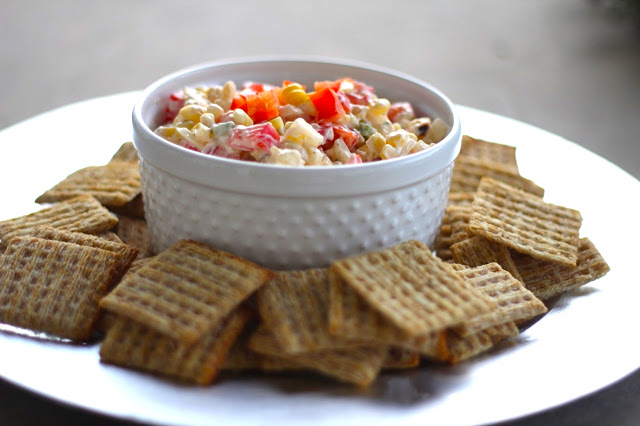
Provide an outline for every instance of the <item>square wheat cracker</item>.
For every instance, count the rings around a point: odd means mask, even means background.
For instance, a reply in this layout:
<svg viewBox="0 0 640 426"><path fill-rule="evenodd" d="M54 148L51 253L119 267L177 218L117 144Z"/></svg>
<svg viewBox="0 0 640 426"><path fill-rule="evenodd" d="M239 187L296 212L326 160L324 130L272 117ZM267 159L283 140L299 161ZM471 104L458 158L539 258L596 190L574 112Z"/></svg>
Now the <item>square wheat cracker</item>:
<svg viewBox="0 0 640 426"><path fill-rule="evenodd" d="M440 259L444 260L448 260L452 259L452 255L450 250L450 246L454 243L453 238L452 229L451 225L443 221L439 232L435 239L434 244L434 250L436 254Z"/></svg>
<svg viewBox="0 0 640 426"><path fill-rule="evenodd" d="M467 193L476 191L483 177L490 177L513 186L540 197L544 196L544 189L532 181L512 172L508 167L488 161L481 160L467 157L459 156L455 161L451 181L450 193L460 192Z"/></svg>
<svg viewBox="0 0 640 426"><path fill-rule="evenodd" d="M109 289L112 284L121 260L118 253L71 243L24 236L14 238L0 259L0 321L19 327L46 332L73 340L86 340L90 338L93 325L99 315L99 302Z"/></svg>
<svg viewBox="0 0 640 426"><path fill-rule="evenodd" d="M331 333L345 339L363 344L381 344L395 346L420 353L425 356L433 356L438 353L438 349L442 335L441 331L432 332L424 335L413 336L391 323L375 310L351 288L334 272L330 270L330 288L329 329Z"/></svg>
<svg viewBox="0 0 640 426"><path fill-rule="evenodd" d="M208 385L214 380L221 368L228 353L249 319L250 315L248 311L240 309L233 312L195 342L191 344L177 340L158 332L125 317L117 317L107 333L100 349L100 357L103 362L146 371L174 378L185 382L203 385Z"/></svg>
<svg viewBox="0 0 640 426"><path fill-rule="evenodd" d="M143 219L124 216L120 216L118 224L116 228L116 234L124 243L139 248L139 258L144 258L152 256L153 252L147 222Z"/></svg>
<svg viewBox="0 0 640 426"><path fill-rule="evenodd" d="M513 321L517 325L547 312L546 306L530 291L526 288L522 282L516 279L507 271L502 268L496 263L487 264L463 270L456 272L463 278L474 285L484 294L492 299L499 306L494 311L477 316L454 328L457 333L464 337L481 331L490 327Z"/></svg>
<svg viewBox="0 0 640 426"><path fill-rule="evenodd" d="M117 151L113 156L109 162L111 163L116 162L128 162L138 164L138 152L133 142L129 141L124 143L123 143Z"/></svg>
<svg viewBox="0 0 640 426"><path fill-rule="evenodd" d="M330 269L339 276L365 300L369 305L380 313L389 321L412 336L424 335L445 328L492 309L494 305L471 285L465 282L441 260L434 256L427 247L417 241L409 241L387 249L368 253L339 260L333 263Z"/></svg>
<svg viewBox="0 0 640 426"><path fill-rule="evenodd" d="M193 342L213 328L245 299L270 279L272 275L271 271L226 252L212 248L194 241L181 240L168 249L152 258L132 275L126 275L117 287L101 301L101 305L104 309L132 319L170 337L187 342Z"/></svg>
<svg viewBox="0 0 640 426"><path fill-rule="evenodd" d="M115 162L100 166L91 166L76 171L35 199L37 203L49 203L63 201L77 196L86 194L94 196L102 204L108 207L112 206L117 207L122 206L131 201L141 193L140 174L137 164L125 162Z"/></svg>
<svg viewBox="0 0 640 426"><path fill-rule="evenodd" d="M587 238L580 238L578 246L577 267L569 267L552 262L543 261L530 256L514 253L514 261L527 288L541 300L547 300L562 293L579 287L606 275L611 269L592 242Z"/></svg>
<svg viewBox="0 0 640 426"><path fill-rule="evenodd" d="M478 236L473 237L456 243L451 246L451 251L454 262L473 267L479 266L493 262L497 263L522 283L522 279L507 247L490 241L485 238Z"/></svg>
<svg viewBox="0 0 640 426"><path fill-rule="evenodd" d="M0 238L3 244L7 245L13 237L30 234L39 225L49 225L58 229L88 233L97 233L110 229L118 223L118 218L104 207L93 197L89 195L83 195L59 203L30 214L0 222Z"/></svg>
<svg viewBox="0 0 640 426"><path fill-rule="evenodd" d="M269 330L277 341L284 352L291 353L315 351L340 347L347 347L354 346L353 342L329 334L327 313L329 306L329 283L326 269L310 269L306 270L278 272L270 282L257 291L257 305L263 323Z"/></svg>
<svg viewBox="0 0 640 426"><path fill-rule="evenodd" d="M352 383L365 388L374 381L387 358L388 352L388 347L383 345L369 346L355 346L351 348L322 350L318 351L293 354L287 354L281 351L279 346L273 335L265 327L259 327L250 338L249 346L252 350L293 363L347 383Z"/></svg>
<svg viewBox="0 0 640 426"><path fill-rule="evenodd" d="M451 226L451 236L453 244L464 240L471 237L468 231L468 224L472 212L471 205L465 206L455 205L457 206L447 206L445 215L448 216L448 222Z"/></svg>
<svg viewBox="0 0 640 426"><path fill-rule="evenodd" d="M519 174L515 151L515 147L474 138L467 135L463 135L459 156L481 160L501 165L514 174Z"/></svg>
<svg viewBox="0 0 640 426"><path fill-rule="evenodd" d="M446 334L441 350L437 360L455 364L459 363L485 352L504 340L517 336L519 333L517 326L512 322L507 322L500 325L490 327L486 329L468 336L462 337L450 330Z"/></svg>
<svg viewBox="0 0 640 426"><path fill-rule="evenodd" d="M97 236L83 233L61 230L45 225L34 228L35 229L31 236L44 239L68 242L90 247L98 248L116 253L121 256L121 261L117 273L117 280L129 269L132 262L136 259L138 252L137 248L121 243L113 242Z"/></svg>
<svg viewBox="0 0 640 426"><path fill-rule="evenodd" d="M570 266L576 266L578 241L582 218L579 211L545 202L540 198L491 178L483 178L473 203L469 228L470 232L515 250L543 260L553 261Z"/></svg>
<svg viewBox="0 0 640 426"><path fill-rule="evenodd" d="M420 363L420 354L415 351L403 348L390 347L387 357L382 367L383 370L391 369L395 370L412 368L417 367Z"/></svg>
<svg viewBox="0 0 640 426"><path fill-rule="evenodd" d="M471 192L450 192L448 195L448 199L447 206L471 206L472 204L475 193L475 191Z"/></svg>

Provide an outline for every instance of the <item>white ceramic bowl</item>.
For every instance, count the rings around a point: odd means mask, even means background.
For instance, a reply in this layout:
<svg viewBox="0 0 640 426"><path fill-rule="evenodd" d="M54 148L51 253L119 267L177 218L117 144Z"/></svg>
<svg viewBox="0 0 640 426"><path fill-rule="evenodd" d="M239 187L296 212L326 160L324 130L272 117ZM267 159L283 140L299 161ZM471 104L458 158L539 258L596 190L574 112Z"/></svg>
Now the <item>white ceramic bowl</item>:
<svg viewBox="0 0 640 426"><path fill-rule="evenodd" d="M451 101L438 90L418 79L372 65L341 61L278 57L243 59L199 65L167 76L149 86L133 110L134 142L139 152L145 210L154 250L161 251L181 239L194 239L275 269L293 269L325 266L337 258L386 247L410 239L418 239L431 246L439 229L446 204L453 161L459 152L461 137L460 121ZM290 167L247 162L215 157L191 151L166 141L152 132L160 123L169 94L185 87L213 83L256 81L280 85L285 78L312 86L315 80L332 80L342 77L351 77L373 86L379 96L394 101L410 101L418 113L441 118L451 129L445 139L429 150L401 158L357 165Z"/></svg>

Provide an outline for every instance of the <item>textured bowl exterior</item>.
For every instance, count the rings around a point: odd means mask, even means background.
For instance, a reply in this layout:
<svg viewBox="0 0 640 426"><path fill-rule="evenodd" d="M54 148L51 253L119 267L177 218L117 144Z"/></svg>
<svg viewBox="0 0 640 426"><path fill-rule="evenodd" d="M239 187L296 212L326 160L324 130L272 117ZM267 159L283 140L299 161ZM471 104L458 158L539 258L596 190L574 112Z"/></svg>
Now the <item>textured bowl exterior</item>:
<svg viewBox="0 0 640 426"><path fill-rule="evenodd" d="M150 86L133 111L134 141L139 152L145 211L154 251L159 252L181 239L194 239L274 269L297 269L328 266L335 259L387 247L413 238L432 245L441 223L447 201L453 161L459 150L461 135L460 124L452 103L434 88L410 77L373 67L350 63L328 62L291 58L250 60L202 65L167 77ZM210 156L190 151L159 138L150 129L158 125L157 118L162 113L167 94L184 86L208 82L219 83L231 79L237 81L250 80L268 82L278 77L293 79L318 80L348 76L365 81L382 91L383 96L412 102L422 112L443 118L452 129L447 137L432 149L410 156L360 165L298 168L243 162Z"/></svg>
<svg viewBox="0 0 640 426"><path fill-rule="evenodd" d="M346 256L382 248L411 239L418 239L431 246L439 230L447 200L452 166L448 166L439 173L409 186L379 193L347 197L320 198L316 197L283 197L236 193L191 182L174 176L147 162L142 158L141 163L145 205L154 251L163 250L182 238L194 239L274 269L299 269L328 266L332 261Z"/></svg>

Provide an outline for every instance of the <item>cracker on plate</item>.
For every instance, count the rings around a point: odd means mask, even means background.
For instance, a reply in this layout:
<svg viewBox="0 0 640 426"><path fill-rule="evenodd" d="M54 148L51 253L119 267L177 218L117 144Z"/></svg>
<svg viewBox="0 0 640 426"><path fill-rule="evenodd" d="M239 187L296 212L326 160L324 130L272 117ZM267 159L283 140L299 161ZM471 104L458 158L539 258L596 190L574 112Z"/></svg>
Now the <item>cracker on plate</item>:
<svg viewBox="0 0 640 426"><path fill-rule="evenodd" d="M122 144L110 161L110 163L117 162L129 162L138 165L138 152L133 142L129 141Z"/></svg>
<svg viewBox="0 0 640 426"><path fill-rule="evenodd" d="M474 138L467 135L463 135L459 156L481 160L487 162L501 165L514 174L519 174L516 156L516 148L512 146L496 143Z"/></svg>
<svg viewBox="0 0 640 426"><path fill-rule="evenodd" d="M58 229L88 233L98 233L110 229L118 223L118 218L104 207L93 197L89 195L82 195L77 197L64 201L30 214L0 222L0 238L3 244L7 245L13 237L30 234L39 225L49 225Z"/></svg>
<svg viewBox="0 0 640 426"><path fill-rule="evenodd" d="M114 162L104 165L87 167L76 171L35 199L37 203L50 203L62 201L81 195L92 195L105 206L120 207L131 201L141 193L140 174L137 164L126 162Z"/></svg>
<svg viewBox="0 0 640 426"><path fill-rule="evenodd" d="M479 266L493 262L497 263L514 277L522 282L522 278L511 256L510 250L506 247L497 243L492 242L483 237L477 236L456 243L451 246L451 251L454 262L473 267Z"/></svg>
<svg viewBox="0 0 640 426"><path fill-rule="evenodd" d="M455 324L475 315L490 311L493 307L492 302L463 280L443 262L432 254L428 248L418 241L409 241L387 249L368 253L339 260L333 263L330 269L355 291L373 308L389 321L412 336L425 335Z"/></svg>
<svg viewBox="0 0 640 426"><path fill-rule="evenodd" d="M188 343L178 340L124 317L117 317L108 331L100 349L100 357L102 362L138 369L166 376L189 383L208 385L214 380L221 368L228 353L250 317L249 312L239 308L194 342Z"/></svg>
<svg viewBox="0 0 640 426"><path fill-rule="evenodd" d="M278 342L282 351L289 353L306 352L345 347L354 346L353 342L335 336L330 334L328 324L329 294L329 283L326 269L307 269L309 270L277 272L273 279L257 292L257 304L263 324Z"/></svg>
<svg viewBox="0 0 640 426"><path fill-rule="evenodd" d="M138 253L138 249L129 245L115 242L93 235L77 232L68 231L57 229L47 225L37 226L30 236L44 239L68 242L90 247L98 248L120 254L120 261L117 272L117 280L129 269L131 264L136 258Z"/></svg>
<svg viewBox="0 0 640 426"><path fill-rule="evenodd" d="M145 258L153 255L150 236L148 230L147 222L143 219L125 216L120 216L118 224L116 228L116 235L125 243L139 249L139 258Z"/></svg>
<svg viewBox="0 0 640 426"><path fill-rule="evenodd" d="M491 178L483 178L473 203L469 227L470 232L515 250L543 260L553 261L569 266L576 266L578 240L582 219L580 213L576 210L544 202L541 198Z"/></svg>
<svg viewBox="0 0 640 426"><path fill-rule="evenodd" d="M357 346L350 348L324 350L294 354L287 354L279 350L278 343L273 336L266 328L259 328L250 338L250 348L275 358L280 358L284 360L318 372L341 381L364 387L368 386L375 380L387 357L388 347L383 345L369 346Z"/></svg>
<svg viewBox="0 0 640 426"><path fill-rule="evenodd" d="M0 258L0 321L15 326L49 333L76 341L88 340L91 336L93 325L99 315L99 301L110 288L121 262L120 253L72 243L25 236L13 238L6 251Z"/></svg>
<svg viewBox="0 0 640 426"><path fill-rule="evenodd" d="M148 327L175 339L187 342L193 342L214 327L252 293L268 281L272 275L270 271L255 264L226 252L212 248L194 241L181 240L168 249L157 255L139 269L134 274L125 276L118 286L102 300L101 306L105 309L134 320Z"/></svg>
<svg viewBox="0 0 640 426"><path fill-rule="evenodd" d="M330 332L345 339L363 344L383 344L416 352L426 356L432 356L437 353L441 332L437 331L430 332L423 335L412 335L390 322L371 306L353 289L344 282L336 273L330 272L330 286L329 327Z"/></svg>
<svg viewBox="0 0 640 426"><path fill-rule="evenodd" d="M514 261L527 288L541 300L547 300L553 297L584 285L605 275L610 271L610 267L594 245L587 237L579 239L577 266L571 267L534 258L530 256L517 253L513 253Z"/></svg>
<svg viewBox="0 0 640 426"><path fill-rule="evenodd" d="M488 328L479 332L464 337L460 336L455 332L450 330L447 332L442 344L440 353L437 360L447 362L453 364L459 363L488 350L505 339L513 338L519 334L518 327L512 322L506 322L506 323Z"/></svg>
<svg viewBox="0 0 640 426"><path fill-rule="evenodd" d="M493 326L499 325L509 322L513 322L517 325L547 312L547 308L531 291L526 288L522 282L516 279L508 272L503 269L496 262L483 265L456 272L467 281L472 283L484 294L495 302L498 306L495 310L475 317L454 328L458 334L465 336L479 332Z"/></svg>
<svg viewBox="0 0 640 426"><path fill-rule="evenodd" d="M483 177L490 177L540 197L544 196L544 189L532 181L512 172L509 168L499 164L494 163L467 157L458 157L455 161L451 181L451 192L460 192L467 193L476 191Z"/></svg>

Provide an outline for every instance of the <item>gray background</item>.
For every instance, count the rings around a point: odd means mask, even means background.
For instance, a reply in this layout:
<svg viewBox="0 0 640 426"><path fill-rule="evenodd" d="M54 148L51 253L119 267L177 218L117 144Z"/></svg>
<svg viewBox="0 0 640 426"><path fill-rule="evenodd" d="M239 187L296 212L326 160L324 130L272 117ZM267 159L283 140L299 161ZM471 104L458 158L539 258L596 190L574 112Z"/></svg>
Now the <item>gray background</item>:
<svg viewBox="0 0 640 426"><path fill-rule="evenodd" d="M628 14L603 6L616 1L558 0L372 1L324 0L315 2L297 1L124 1L94 2L74 0L40 1L0 0L0 129L52 108L93 97L140 89L164 74L193 64L227 57L269 54L304 54L356 59L394 68L427 80L446 92L454 102L521 120L556 133L595 152L640 179L640 28ZM640 373L636 373L617 384L580 401L509 424L595 424L632 425L640 423ZM0 424L74 424L85 423L111 425L124 423L45 401L0 380ZM45 130L29 137L60 137Z"/></svg>

